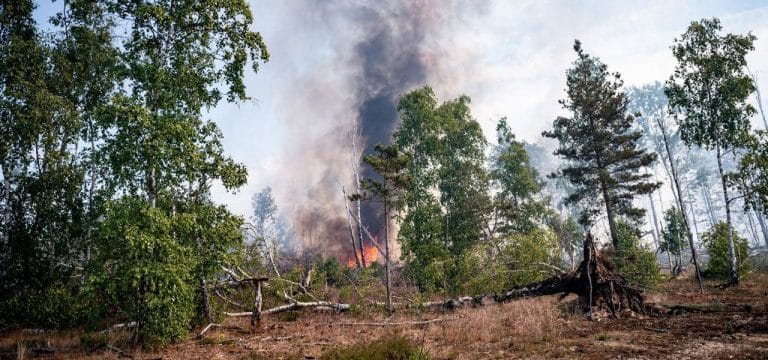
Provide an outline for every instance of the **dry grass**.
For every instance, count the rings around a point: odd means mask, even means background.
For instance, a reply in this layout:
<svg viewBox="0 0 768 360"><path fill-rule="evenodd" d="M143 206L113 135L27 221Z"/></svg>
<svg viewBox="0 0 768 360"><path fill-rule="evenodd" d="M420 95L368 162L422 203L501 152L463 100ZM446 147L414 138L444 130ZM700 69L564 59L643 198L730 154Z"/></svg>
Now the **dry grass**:
<svg viewBox="0 0 768 360"><path fill-rule="evenodd" d="M517 300L504 304L489 304L484 307L459 309L455 311L439 310L403 311L388 319L379 309L362 307L348 314L332 314L303 311L287 316L267 317L261 330L251 334L248 318L228 319L225 327L211 330L203 340L189 339L155 353L138 350L134 358L197 359L223 358L288 359L311 357L318 358L335 348L341 348L388 338L393 334L401 334L429 352L433 359L579 358L594 359L629 358L720 358L736 354L744 358L768 358L768 274L755 274L738 287L718 288L716 283L708 282L706 294L698 294L694 280L687 278L675 279L663 285L663 292L651 294L651 301L663 305L685 304L692 308L705 307L719 311L703 313L691 311L669 316L633 316L597 321L587 321L572 298L558 302L556 296ZM32 350L50 344L56 351L52 358L118 359L119 355L94 339L94 349L88 352L79 331L37 333L14 331L0 335L0 359L33 358L40 357ZM114 331L109 338L109 344L127 350L126 335ZM350 326L343 323L390 322L401 324L390 326ZM439 318L443 321L420 324L412 323Z"/></svg>
<svg viewBox="0 0 768 360"><path fill-rule="evenodd" d="M443 331L443 335L448 341L462 344L483 343L491 343L505 339L512 338L518 342L529 342L534 343L556 339L560 331L557 324L560 317L560 311L550 296L544 298L526 299L496 306L490 306L479 308L462 309L459 314L460 319L446 324L438 331Z"/></svg>

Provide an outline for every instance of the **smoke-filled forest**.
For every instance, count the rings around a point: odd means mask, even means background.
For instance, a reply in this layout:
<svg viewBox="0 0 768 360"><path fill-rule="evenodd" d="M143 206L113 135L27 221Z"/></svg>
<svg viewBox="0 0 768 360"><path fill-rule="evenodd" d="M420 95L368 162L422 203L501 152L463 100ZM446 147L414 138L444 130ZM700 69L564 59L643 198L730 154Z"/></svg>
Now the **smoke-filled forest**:
<svg viewBox="0 0 768 360"><path fill-rule="evenodd" d="M764 359L768 357L768 104L760 91L768 85L768 3L623 2L383 1L0 0L0 359L57 358L213 359L505 359L509 358Z"/></svg>

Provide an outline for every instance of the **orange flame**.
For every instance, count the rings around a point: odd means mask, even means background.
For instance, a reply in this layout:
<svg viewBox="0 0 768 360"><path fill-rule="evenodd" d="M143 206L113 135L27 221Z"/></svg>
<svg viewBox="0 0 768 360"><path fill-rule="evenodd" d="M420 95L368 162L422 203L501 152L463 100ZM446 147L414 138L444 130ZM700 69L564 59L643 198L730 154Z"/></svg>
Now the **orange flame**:
<svg viewBox="0 0 768 360"><path fill-rule="evenodd" d="M377 248L373 245L364 245L363 251L365 255L366 265L369 266L378 260L378 256L379 254ZM359 253L355 250L355 255L348 259L346 263L347 267L352 268L356 266L356 261L355 256L357 256L359 261Z"/></svg>

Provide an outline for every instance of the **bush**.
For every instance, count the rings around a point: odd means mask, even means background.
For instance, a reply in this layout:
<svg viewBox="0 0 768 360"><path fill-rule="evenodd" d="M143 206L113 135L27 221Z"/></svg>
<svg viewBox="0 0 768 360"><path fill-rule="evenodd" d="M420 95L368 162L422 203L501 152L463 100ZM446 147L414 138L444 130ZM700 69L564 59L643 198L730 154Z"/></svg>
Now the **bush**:
<svg viewBox="0 0 768 360"><path fill-rule="evenodd" d="M492 292L498 292L509 288L542 280L553 275L553 266L559 265L559 252L557 236L551 231L542 229L534 229L530 232L512 234L501 240L499 246L485 245L477 246L465 256L464 263L465 272L468 276L465 293L472 294L482 294ZM491 257L488 253L499 252Z"/></svg>
<svg viewBox="0 0 768 360"><path fill-rule="evenodd" d="M320 358L322 360L426 360L430 359L429 353L412 340L401 335L386 336L369 343L360 343L346 347L338 347L324 353Z"/></svg>
<svg viewBox="0 0 768 360"><path fill-rule="evenodd" d="M709 261L703 275L710 278L723 279L727 279L730 273L729 266L728 229L727 223L720 222L701 236L709 255ZM733 237L736 256L736 266L739 276L744 276L749 273L751 267L748 261L748 244L746 239L742 237L733 229Z"/></svg>
<svg viewBox="0 0 768 360"><path fill-rule="evenodd" d="M629 224L623 221L618 221L616 225L616 234L618 242L618 248L614 250L612 258L620 274L625 277L629 284L635 286L648 287L652 287L659 283L662 279L660 270L655 253L640 244L640 238L638 230L633 227Z"/></svg>
<svg viewBox="0 0 768 360"><path fill-rule="evenodd" d="M130 198L126 198L111 204L107 218L99 230L99 250L93 263L88 280L88 288L92 296L101 300L106 312L121 321L138 321L137 339L146 346L165 345L186 335L195 313L195 291L192 274L196 264L192 250L178 241L174 235L182 232L174 220L178 218L169 216L159 209L150 207L142 201Z"/></svg>
<svg viewBox="0 0 768 360"><path fill-rule="evenodd" d="M87 301L79 294L75 294L62 285L43 290L30 290L26 294L12 296L0 302L0 328L19 326L26 327L38 327L48 329L60 329L71 328L83 324L91 314Z"/></svg>

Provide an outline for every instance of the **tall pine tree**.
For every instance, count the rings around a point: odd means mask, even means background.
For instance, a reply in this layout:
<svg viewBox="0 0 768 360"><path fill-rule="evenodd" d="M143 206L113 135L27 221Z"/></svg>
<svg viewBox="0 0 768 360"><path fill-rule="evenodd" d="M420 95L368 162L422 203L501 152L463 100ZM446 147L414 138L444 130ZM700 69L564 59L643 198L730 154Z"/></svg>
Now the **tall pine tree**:
<svg viewBox="0 0 768 360"><path fill-rule="evenodd" d="M658 188L660 184L649 181L651 175L640 170L653 164L657 155L647 153L637 144L642 134L632 128L634 117L626 112L629 100L622 90L623 82L618 73L609 73L605 64L584 52L580 42L576 39L574 47L578 57L571 68L567 70L567 99L560 100L560 104L571 113L571 117L559 117L554 121L552 130L543 132L543 136L558 139L559 146L555 153L568 162L555 176L566 177L575 187L575 191L568 196L566 203L581 203L593 199L600 199L590 203L580 220L582 224L591 224L603 210L607 215L613 246L618 246L617 227L617 217L622 216L637 223L643 216L645 210L634 207L632 202L635 196L650 193Z"/></svg>

